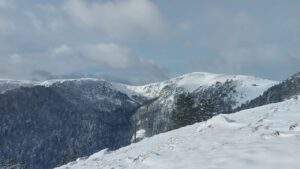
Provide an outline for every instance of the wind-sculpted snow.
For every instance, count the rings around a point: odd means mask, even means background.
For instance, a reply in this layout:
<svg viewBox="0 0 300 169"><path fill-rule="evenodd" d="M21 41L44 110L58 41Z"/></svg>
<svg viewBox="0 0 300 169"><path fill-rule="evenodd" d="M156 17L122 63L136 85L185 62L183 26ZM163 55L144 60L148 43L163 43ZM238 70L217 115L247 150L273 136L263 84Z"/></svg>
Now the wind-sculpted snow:
<svg viewBox="0 0 300 169"><path fill-rule="evenodd" d="M228 115L219 115L214 117L206 122L199 123L148 138L139 142L115 151L103 150L87 158L82 158L56 169L150 169L196 169L203 168L226 169L239 168L272 169L277 168L300 169L300 148L299 150L300 138L300 100L296 99L292 99L283 102L250 109Z"/></svg>

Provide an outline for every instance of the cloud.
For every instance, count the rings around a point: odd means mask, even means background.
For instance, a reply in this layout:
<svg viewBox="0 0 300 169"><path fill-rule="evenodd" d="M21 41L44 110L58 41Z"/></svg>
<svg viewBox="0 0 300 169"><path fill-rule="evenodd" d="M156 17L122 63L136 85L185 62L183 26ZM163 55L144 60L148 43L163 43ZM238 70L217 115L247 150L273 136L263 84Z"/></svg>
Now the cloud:
<svg viewBox="0 0 300 169"><path fill-rule="evenodd" d="M52 55L55 56L60 56L69 55L71 54L73 49L67 45L63 44L51 50Z"/></svg>
<svg viewBox="0 0 300 169"><path fill-rule="evenodd" d="M138 34L143 34L152 37L152 36L157 37L162 35L164 31L165 24L163 20L159 10L156 5L149 0L128 0L96 1L92 2L80 0L69 0L64 4L63 8L68 15L72 18L74 22L83 27L97 28L101 30L110 36L116 38L132 36Z"/></svg>
<svg viewBox="0 0 300 169"><path fill-rule="evenodd" d="M16 78L20 79L27 78L45 79L57 77L67 77L61 75L77 75L84 71L86 76L101 72L116 77L127 77L132 79L136 82L149 81L156 81L166 77L166 71L159 64L144 56L141 56L135 51L134 46L126 43L133 38L141 39L158 37L165 32L165 22L157 6L151 0L103 0L99 1L89 0L85 1L81 0L70 0L45 2L29 0L30 1L0 0L0 65L1 71L0 78ZM139 77L143 77L149 75L148 79L139 80Z"/></svg>
<svg viewBox="0 0 300 169"><path fill-rule="evenodd" d="M109 80L137 84L143 84L168 78L167 71L157 63L149 59L136 55L130 48L114 43L96 43L98 44L93 44L74 46L63 44L53 48L48 49L44 51L36 52L15 53L10 55L0 63L1 67L7 75L1 74L2 78L5 77L24 78L38 80L44 80L56 78L70 78L89 77L102 78L104 77ZM125 81L123 77L127 77Z"/></svg>
<svg viewBox="0 0 300 169"><path fill-rule="evenodd" d="M10 60L10 62L14 65L18 65L22 63L22 56L18 54L13 54L9 56Z"/></svg>
<svg viewBox="0 0 300 169"><path fill-rule="evenodd" d="M112 43L104 44L106 43L99 43L101 44L91 45L84 46L82 51L84 56L87 58L100 63L105 64L113 68L126 68L129 66L131 57L130 55L132 55L129 49L125 47Z"/></svg>
<svg viewBox="0 0 300 169"><path fill-rule="evenodd" d="M236 47L220 50L219 56L217 58L213 59L211 65L218 71L224 71L232 73L236 72L240 72L243 74L250 74L264 76L268 75L269 76L275 74L280 77L285 78L291 74L292 74L300 70L298 66L300 63L300 59L299 55L295 57L295 55L293 56L291 52L295 50L291 49L288 50L284 48L277 44L260 44L259 46L247 47ZM269 70L273 71L269 75L265 73L271 71Z"/></svg>
<svg viewBox="0 0 300 169"><path fill-rule="evenodd" d="M54 79L58 78L51 73L47 71L43 70L33 70L31 73L31 79L33 80L38 80L36 81L44 80Z"/></svg>
<svg viewBox="0 0 300 169"><path fill-rule="evenodd" d="M167 78L167 71L162 67L158 64L152 60L137 56L137 55L128 48L114 43L98 43L100 44L88 45L83 46L80 50L81 56L85 57L90 60L98 63L101 65L109 66L110 68L115 70L128 72L127 76L135 76L139 78L146 77L146 79L132 80L134 84L135 83L140 83L161 80Z"/></svg>
<svg viewBox="0 0 300 169"><path fill-rule="evenodd" d="M238 8L229 9L213 6L215 7L204 9L201 13L198 24L200 31L198 36L199 38L198 45L200 48L209 52L204 52L200 55L194 57L196 61L192 63L196 69L200 68L205 71L217 72L221 73L248 74L266 77L272 77L278 79L282 79L295 72L299 71L296 65L300 65L300 55L295 54L299 51L292 40L293 38L289 37L292 33L290 29L286 29L292 25L284 26L285 28L287 32L280 32L281 28L276 24L271 21L269 17L257 14L250 10ZM283 23L286 22L278 17L277 18ZM292 41L286 41L283 39L289 39ZM298 35L293 33L295 37ZM290 33L285 35L288 32Z"/></svg>
<svg viewBox="0 0 300 169"><path fill-rule="evenodd" d="M263 2L256 0L252 3L240 2L228 4L222 1L214 2L173 0L172 3L154 0L65 0L61 1L15 0L0 0L0 77L15 78L31 78L33 70L44 70L56 76L61 75L79 74L84 71L86 76L99 72L117 77L125 77L137 83L151 82L166 79L168 74L166 67L172 75L195 71L205 71L223 73L250 74L272 78L281 79L299 70L300 60L299 42L300 37L299 24L299 2L273 3L269 0ZM258 4L262 8L257 8Z"/></svg>

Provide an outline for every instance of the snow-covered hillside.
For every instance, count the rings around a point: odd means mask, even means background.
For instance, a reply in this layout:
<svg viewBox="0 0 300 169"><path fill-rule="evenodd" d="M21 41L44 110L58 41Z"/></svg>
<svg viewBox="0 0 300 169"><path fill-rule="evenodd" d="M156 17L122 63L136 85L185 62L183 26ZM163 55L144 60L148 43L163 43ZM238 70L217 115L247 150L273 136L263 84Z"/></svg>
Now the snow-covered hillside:
<svg viewBox="0 0 300 169"><path fill-rule="evenodd" d="M23 86L23 87L27 87L32 86L38 84L38 83L32 81L20 80L3 79L0 79L0 94L6 92L4 91L10 90Z"/></svg>
<svg viewBox="0 0 300 169"><path fill-rule="evenodd" d="M265 79L262 79L250 76L236 75L230 75L216 74L201 72L195 72L187 74L165 81L142 86L123 86L122 90L130 94L135 93L142 96L149 98L150 102L145 102L136 112L132 119L137 125L137 131L143 131L144 136L148 137L153 135L171 130L174 125L173 121L171 120L173 111L175 107L178 96L183 93L189 93L197 103L202 99L213 100L214 108L211 113L211 116L222 113L228 112L244 103L257 97L270 87L278 83L278 82Z"/></svg>
<svg viewBox="0 0 300 169"><path fill-rule="evenodd" d="M216 116L206 122L199 123L142 140L142 141L120 149L116 151L111 151L103 150L87 158L82 158L56 169L184 169L197 169L201 168L222 169L242 168L269 169L300 169L300 146L300 100L296 98L282 102L246 110L233 114Z"/></svg>
<svg viewBox="0 0 300 169"><path fill-rule="evenodd" d="M146 97L151 98L159 97L162 90L167 86L174 88L181 88L185 91L189 92L193 92L198 89L212 86L218 82L223 83L229 80L231 80L237 83L236 87L238 104L244 103L249 100L251 100L263 93L267 89L272 86L279 82L258 78L250 76L238 75L233 75L215 74L204 72L194 72L190 73L161 82L155 83L139 86L128 85L117 83L112 83L113 88L130 96L134 95ZM104 79L84 78L78 79L62 79L50 80L41 82L20 80L14 80L0 79L0 93L19 87L23 86L27 87L39 85L48 87L54 84L61 84L65 82L69 82L80 83L88 81L97 82L103 83Z"/></svg>
<svg viewBox="0 0 300 169"><path fill-rule="evenodd" d="M182 88L188 92L193 92L200 88L204 88L212 86L218 82L223 83L230 80L234 81L236 84L236 91L237 95L235 96L237 101L238 101L237 106L247 101L255 98L261 94L266 90L279 82L274 81L250 76L238 75L234 75L216 74L204 72L194 72L192 73L186 74L169 80L157 83L150 84L142 86L125 86L132 91L134 91L139 94L151 98L158 97L163 89L167 86L171 86L175 88Z"/></svg>
<svg viewBox="0 0 300 169"><path fill-rule="evenodd" d="M48 169L72 161L78 157L92 154L102 149L107 148L116 149L130 144L132 133L132 126L129 120L139 105L136 101L130 98L125 94L117 90L110 82L94 79L71 79L67 80L54 80L48 81L29 87L16 88L13 90L8 90L0 95L0 168L2 168L4 162L12 158L16 159L16 163L21 164L26 163L26 168L35 169Z"/></svg>
<svg viewBox="0 0 300 169"><path fill-rule="evenodd" d="M75 104L78 102L82 103L87 101L94 103L101 111L114 109L119 105L111 106L106 106L120 103L118 98L111 99L112 93L121 93L128 96L132 102L137 103L139 106L131 119L132 123L135 123L137 131L145 131L143 136L150 136L171 130L174 127L171 118L176 102L176 97L183 93L188 93L192 94L195 100L208 99L214 100L214 106L216 109L212 111L212 115L228 112L244 103L257 97L269 88L279 82L249 76L239 75L233 75L215 74L203 72L196 72L187 74L161 82L140 86L135 86L111 82L99 79L86 78L76 79L60 79L41 82L27 82L32 86L41 85L39 86L58 88L58 93L65 96L65 98ZM16 84L23 87L24 83L6 83L5 87L2 91L16 88ZM77 100L70 99L71 96ZM1 84L0 89L1 92Z"/></svg>

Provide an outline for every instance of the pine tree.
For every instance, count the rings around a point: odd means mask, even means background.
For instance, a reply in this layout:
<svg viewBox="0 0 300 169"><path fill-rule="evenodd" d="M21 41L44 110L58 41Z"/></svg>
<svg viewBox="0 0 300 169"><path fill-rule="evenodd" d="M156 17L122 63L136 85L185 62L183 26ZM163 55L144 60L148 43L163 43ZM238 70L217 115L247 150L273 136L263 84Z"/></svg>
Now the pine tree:
<svg viewBox="0 0 300 169"><path fill-rule="evenodd" d="M214 109L215 105L213 101L214 100L208 99L203 99L199 101L197 107L196 105L197 110L196 112L197 122L199 122L207 120L213 116L214 114Z"/></svg>
<svg viewBox="0 0 300 169"><path fill-rule="evenodd" d="M173 128L176 129L184 126L193 124L197 122L199 122L207 120L213 116L214 104L213 100L209 99L203 99L195 103L194 99L192 95L193 94L182 94L177 97L175 104L175 108L173 111L171 119L172 119L173 124Z"/></svg>
<svg viewBox="0 0 300 169"><path fill-rule="evenodd" d="M174 124L174 128L176 129L177 128L191 124L194 120L193 113L194 101L191 95L189 94L180 94L176 99L176 100L175 108L172 114L172 118L171 118Z"/></svg>

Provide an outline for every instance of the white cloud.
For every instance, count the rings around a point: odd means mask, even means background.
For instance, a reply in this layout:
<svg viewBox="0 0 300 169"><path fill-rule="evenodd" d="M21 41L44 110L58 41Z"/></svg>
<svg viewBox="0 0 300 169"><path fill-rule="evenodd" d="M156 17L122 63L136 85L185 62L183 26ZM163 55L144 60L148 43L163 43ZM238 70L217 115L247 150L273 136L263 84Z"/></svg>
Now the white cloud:
<svg viewBox="0 0 300 169"><path fill-rule="evenodd" d="M52 50L51 52L53 56L62 56L71 54L73 49L67 45L63 44L64 45L61 45L53 49Z"/></svg>
<svg viewBox="0 0 300 169"><path fill-rule="evenodd" d="M165 73L166 73L164 69L155 62L152 60L141 57L138 56L127 47L123 46L113 43L98 43L100 44L88 45L82 47L80 52L82 56L83 56L91 60L110 67L114 69L119 69L124 70L122 69L132 70L140 73L140 74L152 76L160 76L158 77L166 76Z"/></svg>
<svg viewBox="0 0 300 169"><path fill-rule="evenodd" d="M154 3L149 0L126 0L120 1L120 0L89 2L81 0L69 0L65 3L63 8L70 17L79 25L84 27L99 28L110 36L119 38L139 34L144 34L156 37L161 35L164 31L164 22L162 18L159 10Z"/></svg>
<svg viewBox="0 0 300 169"><path fill-rule="evenodd" d="M102 64L105 64L113 68L127 68L129 65L131 54L130 50L128 48L112 43L104 44L106 43L99 43L101 44L93 45L89 45L84 47L82 52L85 57L94 61L98 62Z"/></svg>
<svg viewBox="0 0 300 169"><path fill-rule="evenodd" d="M283 78L299 70L299 67L295 66L300 64L300 57L295 53L299 53L294 39L288 36L298 37L296 34L288 29L292 24L277 24L280 23L286 23L286 18L284 17L280 18L274 14L265 16L254 12L248 8L241 8L239 5L238 8L225 8L221 6L214 6L201 10L198 18L198 22L192 24L193 26L197 25L200 33L197 35L199 48L204 49L200 56L198 55L193 58L198 61L192 63L196 70L209 71L222 73L226 73L253 74L251 75L270 77ZM281 12L277 15L281 15L287 11ZM273 18L275 22L273 24Z"/></svg>
<svg viewBox="0 0 300 169"><path fill-rule="evenodd" d="M10 62L14 65L18 65L22 63L22 59L21 55L17 54L13 54L9 56Z"/></svg>

